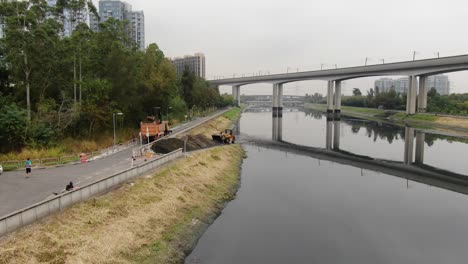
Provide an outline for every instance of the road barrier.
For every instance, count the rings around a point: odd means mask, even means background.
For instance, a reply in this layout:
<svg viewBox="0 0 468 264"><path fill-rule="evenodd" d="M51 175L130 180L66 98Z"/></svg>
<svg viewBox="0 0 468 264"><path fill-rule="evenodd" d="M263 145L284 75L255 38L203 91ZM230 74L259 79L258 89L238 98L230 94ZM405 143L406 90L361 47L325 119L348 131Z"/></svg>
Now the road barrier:
<svg viewBox="0 0 468 264"><path fill-rule="evenodd" d="M51 157L40 159L31 159L33 167L40 166L50 166L67 164L68 163L79 162L80 160L79 153L74 155L65 156L59 157ZM89 153L85 153L88 160L96 158L101 158L139 144L138 139L133 139L125 143L97 151ZM21 168L25 168L25 160L20 161L18 160L12 160L8 161L0 161L0 163L6 171L19 169Z"/></svg>
<svg viewBox="0 0 468 264"><path fill-rule="evenodd" d="M8 215L0 218L0 237L4 235L34 222L42 218L64 209L74 204L85 201L91 197L101 193L121 184L146 172L183 156L182 148L175 151L143 164L134 167L100 180L94 182L78 189L61 194Z"/></svg>
<svg viewBox="0 0 468 264"><path fill-rule="evenodd" d="M4 170L13 170L17 169L21 167L21 161L17 160L10 160L8 161L3 161L1 164Z"/></svg>

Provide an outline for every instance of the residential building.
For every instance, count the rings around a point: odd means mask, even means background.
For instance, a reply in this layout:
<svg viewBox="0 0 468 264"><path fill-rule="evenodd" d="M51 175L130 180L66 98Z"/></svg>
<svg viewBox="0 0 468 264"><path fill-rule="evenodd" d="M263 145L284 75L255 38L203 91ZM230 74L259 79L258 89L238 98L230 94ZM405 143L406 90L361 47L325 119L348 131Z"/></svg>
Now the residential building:
<svg viewBox="0 0 468 264"><path fill-rule="evenodd" d="M393 87L393 80L390 78L382 78L377 80L376 80L374 84L375 90L377 92L389 92Z"/></svg>
<svg viewBox="0 0 468 264"><path fill-rule="evenodd" d="M175 58L171 59L172 64L176 67L177 76L181 77L186 67L191 73L192 73L201 78L205 78L206 74L205 67L205 57L203 53L197 53L193 56L189 55L185 56L182 58Z"/></svg>
<svg viewBox="0 0 468 264"><path fill-rule="evenodd" d="M450 91L450 82L447 75L435 75L433 76L428 76L426 79L426 83L425 83L427 91L429 91L433 88L435 88L440 95L448 95Z"/></svg>
<svg viewBox="0 0 468 264"><path fill-rule="evenodd" d="M404 77L398 79L382 78L375 81L375 87L378 88L380 92L388 92L393 87L397 93L407 93L409 86L409 77ZM432 76L428 76L426 79L425 85L428 92L431 88L435 88L439 94L444 95L448 95L450 91L450 82L448 76L444 75L436 75Z"/></svg>
<svg viewBox="0 0 468 264"><path fill-rule="evenodd" d="M63 36L67 37L71 36L73 32L79 24L88 22L88 12L87 8L82 8L84 9L77 11L79 12L73 12L69 9L65 9L63 12L63 16L62 21L64 29ZM47 0L48 5L55 8L57 0Z"/></svg>
<svg viewBox="0 0 468 264"><path fill-rule="evenodd" d="M409 79L408 77L404 77L402 78L401 78L394 80L394 87L396 92L401 94L406 93L408 92L409 86Z"/></svg>
<svg viewBox="0 0 468 264"><path fill-rule="evenodd" d="M108 0L101 0L99 3L99 15L102 21L99 21L97 17L91 14L90 17L90 29L96 32L99 31L99 23L104 22L111 18L122 21L127 21L128 25L126 32L128 38L134 41L142 51L145 49L145 20L143 11L132 11L132 6L129 4L122 1Z"/></svg>
<svg viewBox="0 0 468 264"><path fill-rule="evenodd" d="M142 11L132 11L134 12L129 12L128 18L130 25L130 37L138 46L141 50L145 50L145 33L144 12Z"/></svg>
<svg viewBox="0 0 468 264"><path fill-rule="evenodd" d="M0 38L3 38L4 37L5 27L5 23L2 21L0 21Z"/></svg>

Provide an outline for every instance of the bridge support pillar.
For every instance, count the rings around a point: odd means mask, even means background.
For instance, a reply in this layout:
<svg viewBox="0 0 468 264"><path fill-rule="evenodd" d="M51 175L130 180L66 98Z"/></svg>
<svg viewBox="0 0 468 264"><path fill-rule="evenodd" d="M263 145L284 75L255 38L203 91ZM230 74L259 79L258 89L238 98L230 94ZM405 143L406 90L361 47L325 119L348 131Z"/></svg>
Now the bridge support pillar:
<svg viewBox="0 0 468 264"><path fill-rule="evenodd" d="M418 84L416 76L409 76L409 83L408 88L407 97L406 114L411 115L415 114L416 112L416 100Z"/></svg>
<svg viewBox="0 0 468 264"><path fill-rule="evenodd" d="M424 76L420 76L419 79L419 85L418 104L418 112L422 113L426 112L427 108L427 96L428 92L426 86L426 77Z"/></svg>
<svg viewBox="0 0 468 264"><path fill-rule="evenodd" d="M236 106L240 106L240 86L232 86L232 93L235 103Z"/></svg>
<svg viewBox="0 0 468 264"><path fill-rule="evenodd" d="M328 150L332 150L333 140L333 121L329 120L327 120L326 127L326 149Z"/></svg>
<svg viewBox="0 0 468 264"><path fill-rule="evenodd" d="M282 140L282 125L283 103L283 84L274 84L273 87L273 96L272 100L273 106L272 105L273 128L272 132L273 140L280 141Z"/></svg>
<svg viewBox="0 0 468 264"><path fill-rule="evenodd" d="M334 109L333 102L334 93L333 95L334 86L334 82L332 81L328 81L327 96L327 113L333 113Z"/></svg>
<svg viewBox="0 0 468 264"><path fill-rule="evenodd" d="M409 127L405 127L405 136L404 155L404 164L409 165L411 165L413 161L414 140L414 128Z"/></svg>
<svg viewBox="0 0 468 264"><path fill-rule="evenodd" d="M340 125L341 121L339 119L335 119L333 123L334 123L333 141L333 149L335 150L339 150L340 148Z"/></svg>
<svg viewBox="0 0 468 264"><path fill-rule="evenodd" d="M415 163L420 164L424 164L424 156L425 138L425 133L423 132L417 131L416 134L416 142L415 159Z"/></svg>
<svg viewBox="0 0 468 264"><path fill-rule="evenodd" d="M335 81L335 85L334 102L334 112L339 114L340 112L341 114L341 97L342 91L341 85L342 87L342 81Z"/></svg>

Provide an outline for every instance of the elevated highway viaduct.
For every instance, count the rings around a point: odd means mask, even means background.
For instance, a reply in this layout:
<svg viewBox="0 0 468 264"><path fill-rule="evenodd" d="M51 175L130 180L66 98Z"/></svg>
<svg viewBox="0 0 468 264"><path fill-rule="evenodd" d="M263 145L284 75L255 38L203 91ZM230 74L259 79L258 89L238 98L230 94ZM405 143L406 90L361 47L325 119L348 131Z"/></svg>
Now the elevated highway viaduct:
<svg viewBox="0 0 468 264"><path fill-rule="evenodd" d="M275 74L269 75L209 80L211 86L229 85L232 86L232 93L238 105L240 102L240 87L251 84L260 83L267 83L272 84L273 90L273 116L278 116L282 115L283 101L283 85L288 83L311 80L322 80L328 82L327 91L327 112L338 114L341 112L341 90L342 82L346 80L368 77L401 75L409 77L409 85L407 94L406 113L411 115L417 112L425 112L427 107L427 99L428 87L425 87L425 80L428 76L446 73L468 70L468 55L455 56L421 60L399 62L376 65L363 66L304 72Z"/></svg>

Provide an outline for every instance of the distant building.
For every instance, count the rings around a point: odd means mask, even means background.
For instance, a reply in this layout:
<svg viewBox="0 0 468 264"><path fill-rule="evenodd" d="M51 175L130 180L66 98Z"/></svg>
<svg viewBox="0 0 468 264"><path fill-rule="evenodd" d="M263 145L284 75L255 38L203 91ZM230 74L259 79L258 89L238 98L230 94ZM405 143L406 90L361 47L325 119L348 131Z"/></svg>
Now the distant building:
<svg viewBox="0 0 468 264"><path fill-rule="evenodd" d="M408 92L409 86L409 79L408 77L405 77L401 78L394 80L394 84L395 90L396 92L401 94L406 93Z"/></svg>
<svg viewBox="0 0 468 264"><path fill-rule="evenodd" d="M186 67L191 73L192 73L199 77L204 78L205 78L206 74L205 67L205 57L203 53L196 53L195 55L191 56L189 55L182 58L175 58L171 59L172 64L176 67L177 76L181 77Z"/></svg>
<svg viewBox="0 0 468 264"><path fill-rule="evenodd" d="M450 83L447 75L435 75L433 76L428 76L426 79L426 83L425 83L427 91L429 91L433 88L435 88L440 95L448 95L450 91Z"/></svg>
<svg viewBox="0 0 468 264"><path fill-rule="evenodd" d="M143 11L134 11L128 13L128 20L130 24L130 30L129 35L130 33L130 38L139 46L140 50L144 50L145 48L145 25L144 20L145 20Z"/></svg>
<svg viewBox="0 0 468 264"><path fill-rule="evenodd" d="M88 12L87 8L84 8L75 13L72 12L68 9L64 9L63 12L63 20L61 21L63 24L64 29L63 36L67 37L71 36L73 32L79 24L83 23L87 24L88 22ZM52 7L55 7L56 5L57 0L47 0L47 4Z"/></svg>
<svg viewBox="0 0 468 264"><path fill-rule="evenodd" d="M99 15L102 21L99 21L97 17L90 13L89 24L90 22L90 29L96 32L99 31L99 23L107 21L110 17L120 21L127 21L128 25L126 32L128 38L134 41L142 51L145 49L145 20L143 11L132 11L132 6L129 4L122 1L108 0L101 0L99 3Z"/></svg>
<svg viewBox="0 0 468 264"><path fill-rule="evenodd" d="M380 92L388 92L393 87L398 94L407 93L409 86L409 77L404 77L398 79L382 78L375 81L375 87L378 88ZM436 75L432 76L427 76L425 85L428 92L431 88L435 88L439 94L444 95L448 95L450 91L450 82L448 76L444 75Z"/></svg>
<svg viewBox="0 0 468 264"><path fill-rule="evenodd" d="M375 90L377 92L389 92L393 87L393 80L390 78L382 78L377 80L376 80L374 84Z"/></svg>
<svg viewBox="0 0 468 264"><path fill-rule="evenodd" d="M0 38L3 38L4 36L5 29L5 25L4 21L0 21Z"/></svg>

